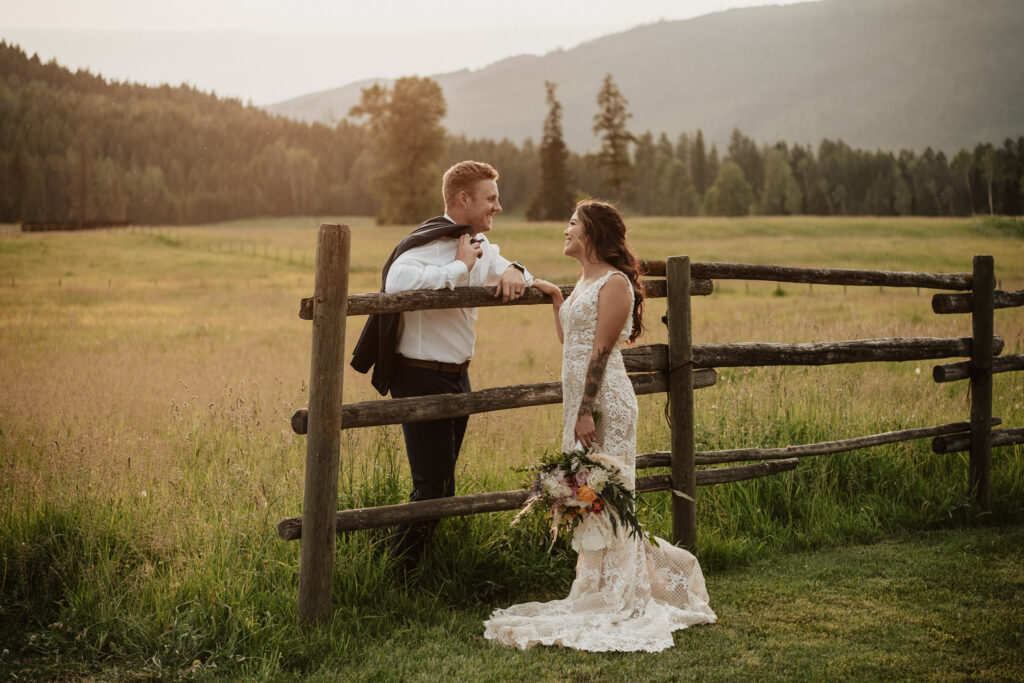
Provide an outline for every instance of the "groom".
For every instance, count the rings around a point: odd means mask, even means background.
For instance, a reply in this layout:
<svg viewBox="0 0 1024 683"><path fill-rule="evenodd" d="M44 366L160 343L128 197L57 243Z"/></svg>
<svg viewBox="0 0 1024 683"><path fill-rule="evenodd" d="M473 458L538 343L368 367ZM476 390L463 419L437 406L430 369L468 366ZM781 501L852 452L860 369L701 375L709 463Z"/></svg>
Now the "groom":
<svg viewBox="0 0 1024 683"><path fill-rule="evenodd" d="M519 298L534 279L524 267L501 256L497 245L490 243L485 234L492 229L493 216L501 211L497 183L498 173L490 164L465 160L447 169L442 182L445 214L426 221L399 243L383 266L382 291L389 293L413 290L436 290L470 286L497 285L495 296L506 302ZM477 308L454 308L371 315L353 352L352 366L363 374L373 367L371 383L383 396L390 392L393 398L470 392L468 368L474 349ZM413 484L410 502L455 495L455 468L469 416L402 424ZM416 564L437 522L433 521L397 527L394 550L404 556L406 567Z"/></svg>

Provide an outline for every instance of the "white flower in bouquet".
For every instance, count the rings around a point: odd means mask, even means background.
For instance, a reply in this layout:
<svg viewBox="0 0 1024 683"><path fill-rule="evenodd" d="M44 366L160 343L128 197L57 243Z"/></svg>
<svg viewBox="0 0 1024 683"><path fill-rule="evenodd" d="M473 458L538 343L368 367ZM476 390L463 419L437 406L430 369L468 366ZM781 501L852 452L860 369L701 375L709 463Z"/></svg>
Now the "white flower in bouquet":
<svg viewBox="0 0 1024 683"><path fill-rule="evenodd" d="M597 493L601 492L608 481L609 477L608 472L603 469L595 469L590 472L587 485Z"/></svg>
<svg viewBox="0 0 1024 683"><path fill-rule="evenodd" d="M572 497L572 490L564 481L564 473L557 469L555 472L542 476L542 482L545 492L549 496L554 499Z"/></svg>
<svg viewBox="0 0 1024 683"><path fill-rule="evenodd" d="M577 450L543 456L539 463L526 469L532 476L528 497L522 509L513 520L513 525L531 511L547 516L552 544L562 529L570 533L580 521L592 515L606 515L614 533L621 524L626 527L630 535L647 536L635 514L633 485L622 479L622 465L621 460L600 452L586 452L577 444Z"/></svg>

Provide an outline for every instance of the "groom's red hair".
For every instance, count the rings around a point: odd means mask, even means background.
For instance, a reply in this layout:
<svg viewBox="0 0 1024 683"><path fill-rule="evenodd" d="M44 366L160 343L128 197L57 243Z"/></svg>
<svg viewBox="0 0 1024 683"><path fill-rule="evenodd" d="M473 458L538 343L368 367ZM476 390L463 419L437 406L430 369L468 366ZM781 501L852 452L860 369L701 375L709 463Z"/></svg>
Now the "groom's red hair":
<svg viewBox="0 0 1024 683"><path fill-rule="evenodd" d="M451 166L444 174L442 184L442 192L446 208L452 206L461 190L471 194L480 180L497 180L499 176L498 171L492 166L484 162L466 160Z"/></svg>

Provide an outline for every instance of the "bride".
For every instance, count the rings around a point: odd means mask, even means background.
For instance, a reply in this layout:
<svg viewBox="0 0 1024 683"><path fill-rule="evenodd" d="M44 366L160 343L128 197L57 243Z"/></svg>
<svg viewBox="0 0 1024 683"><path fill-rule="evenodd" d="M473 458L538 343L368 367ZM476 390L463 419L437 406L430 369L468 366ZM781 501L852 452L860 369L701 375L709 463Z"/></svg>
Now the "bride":
<svg viewBox="0 0 1024 683"><path fill-rule="evenodd" d="M672 632L691 625L715 622L701 570L694 555L659 538L656 546L638 535L631 536L621 523L616 534L606 518L606 512L588 515L574 530L572 544L578 555L575 579L567 598L544 603L530 602L496 610L485 624L485 637L524 650L536 644L564 646L589 651L660 651L673 645ZM564 254L580 261L583 273L565 302L557 285L536 279L533 286L552 297L557 335L563 344L562 378L564 423L562 451L569 451L581 445L616 459L623 479L632 487L635 481L637 402L618 347L641 333L643 296L635 258L625 240L626 229L620 212L608 203L587 200L578 204L565 232Z"/></svg>

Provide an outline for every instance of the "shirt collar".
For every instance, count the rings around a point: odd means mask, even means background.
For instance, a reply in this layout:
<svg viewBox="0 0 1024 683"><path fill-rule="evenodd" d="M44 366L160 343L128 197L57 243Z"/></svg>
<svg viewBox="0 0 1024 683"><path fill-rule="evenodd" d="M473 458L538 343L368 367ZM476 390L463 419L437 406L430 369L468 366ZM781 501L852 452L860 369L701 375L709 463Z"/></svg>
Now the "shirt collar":
<svg viewBox="0 0 1024 683"><path fill-rule="evenodd" d="M475 239L479 239L482 241L487 239L484 233L481 233L473 236ZM445 212L442 216L453 223L457 223L452 217Z"/></svg>

